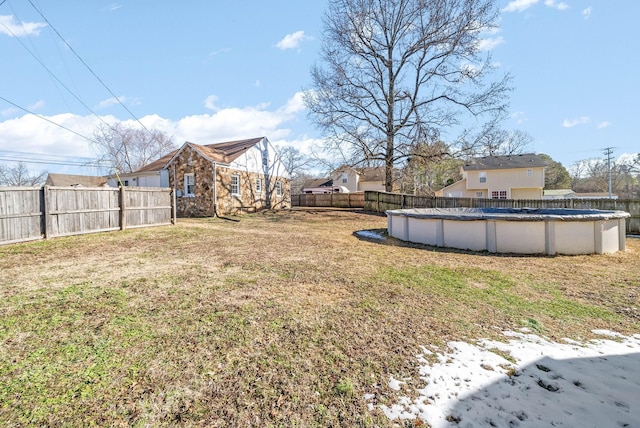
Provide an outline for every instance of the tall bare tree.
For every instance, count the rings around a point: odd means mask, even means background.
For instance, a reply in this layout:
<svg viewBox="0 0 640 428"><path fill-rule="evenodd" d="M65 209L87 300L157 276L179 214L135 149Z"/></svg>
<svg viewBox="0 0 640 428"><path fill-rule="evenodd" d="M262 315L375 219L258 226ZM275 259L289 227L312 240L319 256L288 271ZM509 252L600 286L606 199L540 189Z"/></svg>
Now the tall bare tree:
<svg viewBox="0 0 640 428"><path fill-rule="evenodd" d="M530 134L521 130L506 130L502 125L506 118L504 114L494 115L492 119L484 123L480 130L476 132L472 129L465 129L458 138L458 149L456 155L461 158L468 159L475 156L505 156L523 153L534 139Z"/></svg>
<svg viewBox="0 0 640 428"><path fill-rule="evenodd" d="M497 27L498 13L494 0L330 0L324 19L324 35L321 56L324 67L317 65L312 68L312 86L305 99L311 117L333 145L350 145L353 153L362 161L378 160L384 163L386 171L385 186L391 191L394 165L412 154L412 146L418 143L437 141L439 130L457 124L462 112L476 116L505 109L509 78L507 74L494 81L486 82L495 67L488 52L481 50L481 36Z"/></svg>
<svg viewBox="0 0 640 428"><path fill-rule="evenodd" d="M28 187L43 185L47 176L47 171L42 171L37 174L31 174L25 163L21 162L12 167L0 163L0 186L23 186Z"/></svg>
<svg viewBox="0 0 640 428"><path fill-rule="evenodd" d="M101 158L99 163L109 165L112 170L118 173L130 173L155 160L165 155L177 147L171 138L162 132L155 130L150 131L143 129L130 127L117 123L112 125L101 125L94 134L96 148Z"/></svg>

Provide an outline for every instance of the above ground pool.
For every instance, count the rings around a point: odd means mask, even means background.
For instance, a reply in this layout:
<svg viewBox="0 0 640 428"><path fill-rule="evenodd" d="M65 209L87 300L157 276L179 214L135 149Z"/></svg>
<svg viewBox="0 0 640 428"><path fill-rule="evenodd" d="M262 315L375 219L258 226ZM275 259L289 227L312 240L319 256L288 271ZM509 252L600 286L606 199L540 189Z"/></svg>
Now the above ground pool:
<svg viewBox="0 0 640 428"><path fill-rule="evenodd" d="M385 211L388 218L388 234L400 240L427 245L496 253L567 255L612 253L624 250L626 243L626 218L630 217L629 213L622 211L563 209L493 208L455 208L451 209L435 208L407 209Z"/></svg>

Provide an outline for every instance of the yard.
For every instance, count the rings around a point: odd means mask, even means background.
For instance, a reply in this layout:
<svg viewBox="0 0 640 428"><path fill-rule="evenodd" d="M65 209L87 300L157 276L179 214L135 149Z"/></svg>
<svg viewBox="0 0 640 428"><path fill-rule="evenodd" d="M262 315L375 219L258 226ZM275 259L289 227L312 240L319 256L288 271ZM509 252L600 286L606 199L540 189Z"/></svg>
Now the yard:
<svg viewBox="0 0 640 428"><path fill-rule="evenodd" d="M501 331L525 328L551 339L593 337L592 329L604 329L628 335L640 332L640 238L627 239L627 251L609 255L540 257L490 255L406 245L391 239L362 239L354 231L386 229L386 217L354 212L307 209L240 216L231 221L219 219L180 219L177 226L88 235L0 247L0 425L5 426L360 426L393 426L378 406L369 411L364 397L374 395L377 405L393 404L400 393L389 386L389 378L417 377L415 357L423 345L445 346L451 340L502 339Z"/></svg>

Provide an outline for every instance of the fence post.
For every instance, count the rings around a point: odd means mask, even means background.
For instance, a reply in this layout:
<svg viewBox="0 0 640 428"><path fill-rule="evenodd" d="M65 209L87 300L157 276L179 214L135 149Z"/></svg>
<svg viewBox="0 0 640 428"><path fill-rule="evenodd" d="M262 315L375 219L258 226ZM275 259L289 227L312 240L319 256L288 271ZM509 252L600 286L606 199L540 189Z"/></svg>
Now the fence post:
<svg viewBox="0 0 640 428"><path fill-rule="evenodd" d="M121 231L126 229L126 219L125 194L125 190L124 186L120 186L119 188L120 192L119 197L120 195L120 229Z"/></svg>
<svg viewBox="0 0 640 428"><path fill-rule="evenodd" d="M50 194L49 190L49 186L42 186L42 202L43 206L42 207L43 221L43 225L44 239L49 239L51 231L51 221L49 212L50 200L49 194Z"/></svg>
<svg viewBox="0 0 640 428"><path fill-rule="evenodd" d="M176 225L177 219L177 202L176 193L173 189L171 192L172 208L172 224Z"/></svg>

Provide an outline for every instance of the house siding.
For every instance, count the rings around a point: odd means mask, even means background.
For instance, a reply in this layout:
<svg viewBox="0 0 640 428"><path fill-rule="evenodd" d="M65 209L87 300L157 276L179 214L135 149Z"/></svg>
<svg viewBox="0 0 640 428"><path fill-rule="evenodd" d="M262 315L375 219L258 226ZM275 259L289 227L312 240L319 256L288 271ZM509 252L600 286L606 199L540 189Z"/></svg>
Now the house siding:
<svg viewBox="0 0 640 428"><path fill-rule="evenodd" d="M215 191L213 182L214 172L214 164L200 155L197 151L187 147L169 165L170 186L178 190L181 195L176 198L177 215L183 217L192 217L213 216L216 211L219 216L241 212L251 212L266 208L281 209L290 207L290 179L283 177L277 177L216 165L215 170L216 182ZM185 196L184 180L185 174L194 174L194 196ZM240 175L240 195L233 195L231 191L232 174ZM255 183L258 178L262 178L262 191L259 196L255 191ZM282 182L283 196L276 196L276 181ZM214 212L214 192L216 201Z"/></svg>

